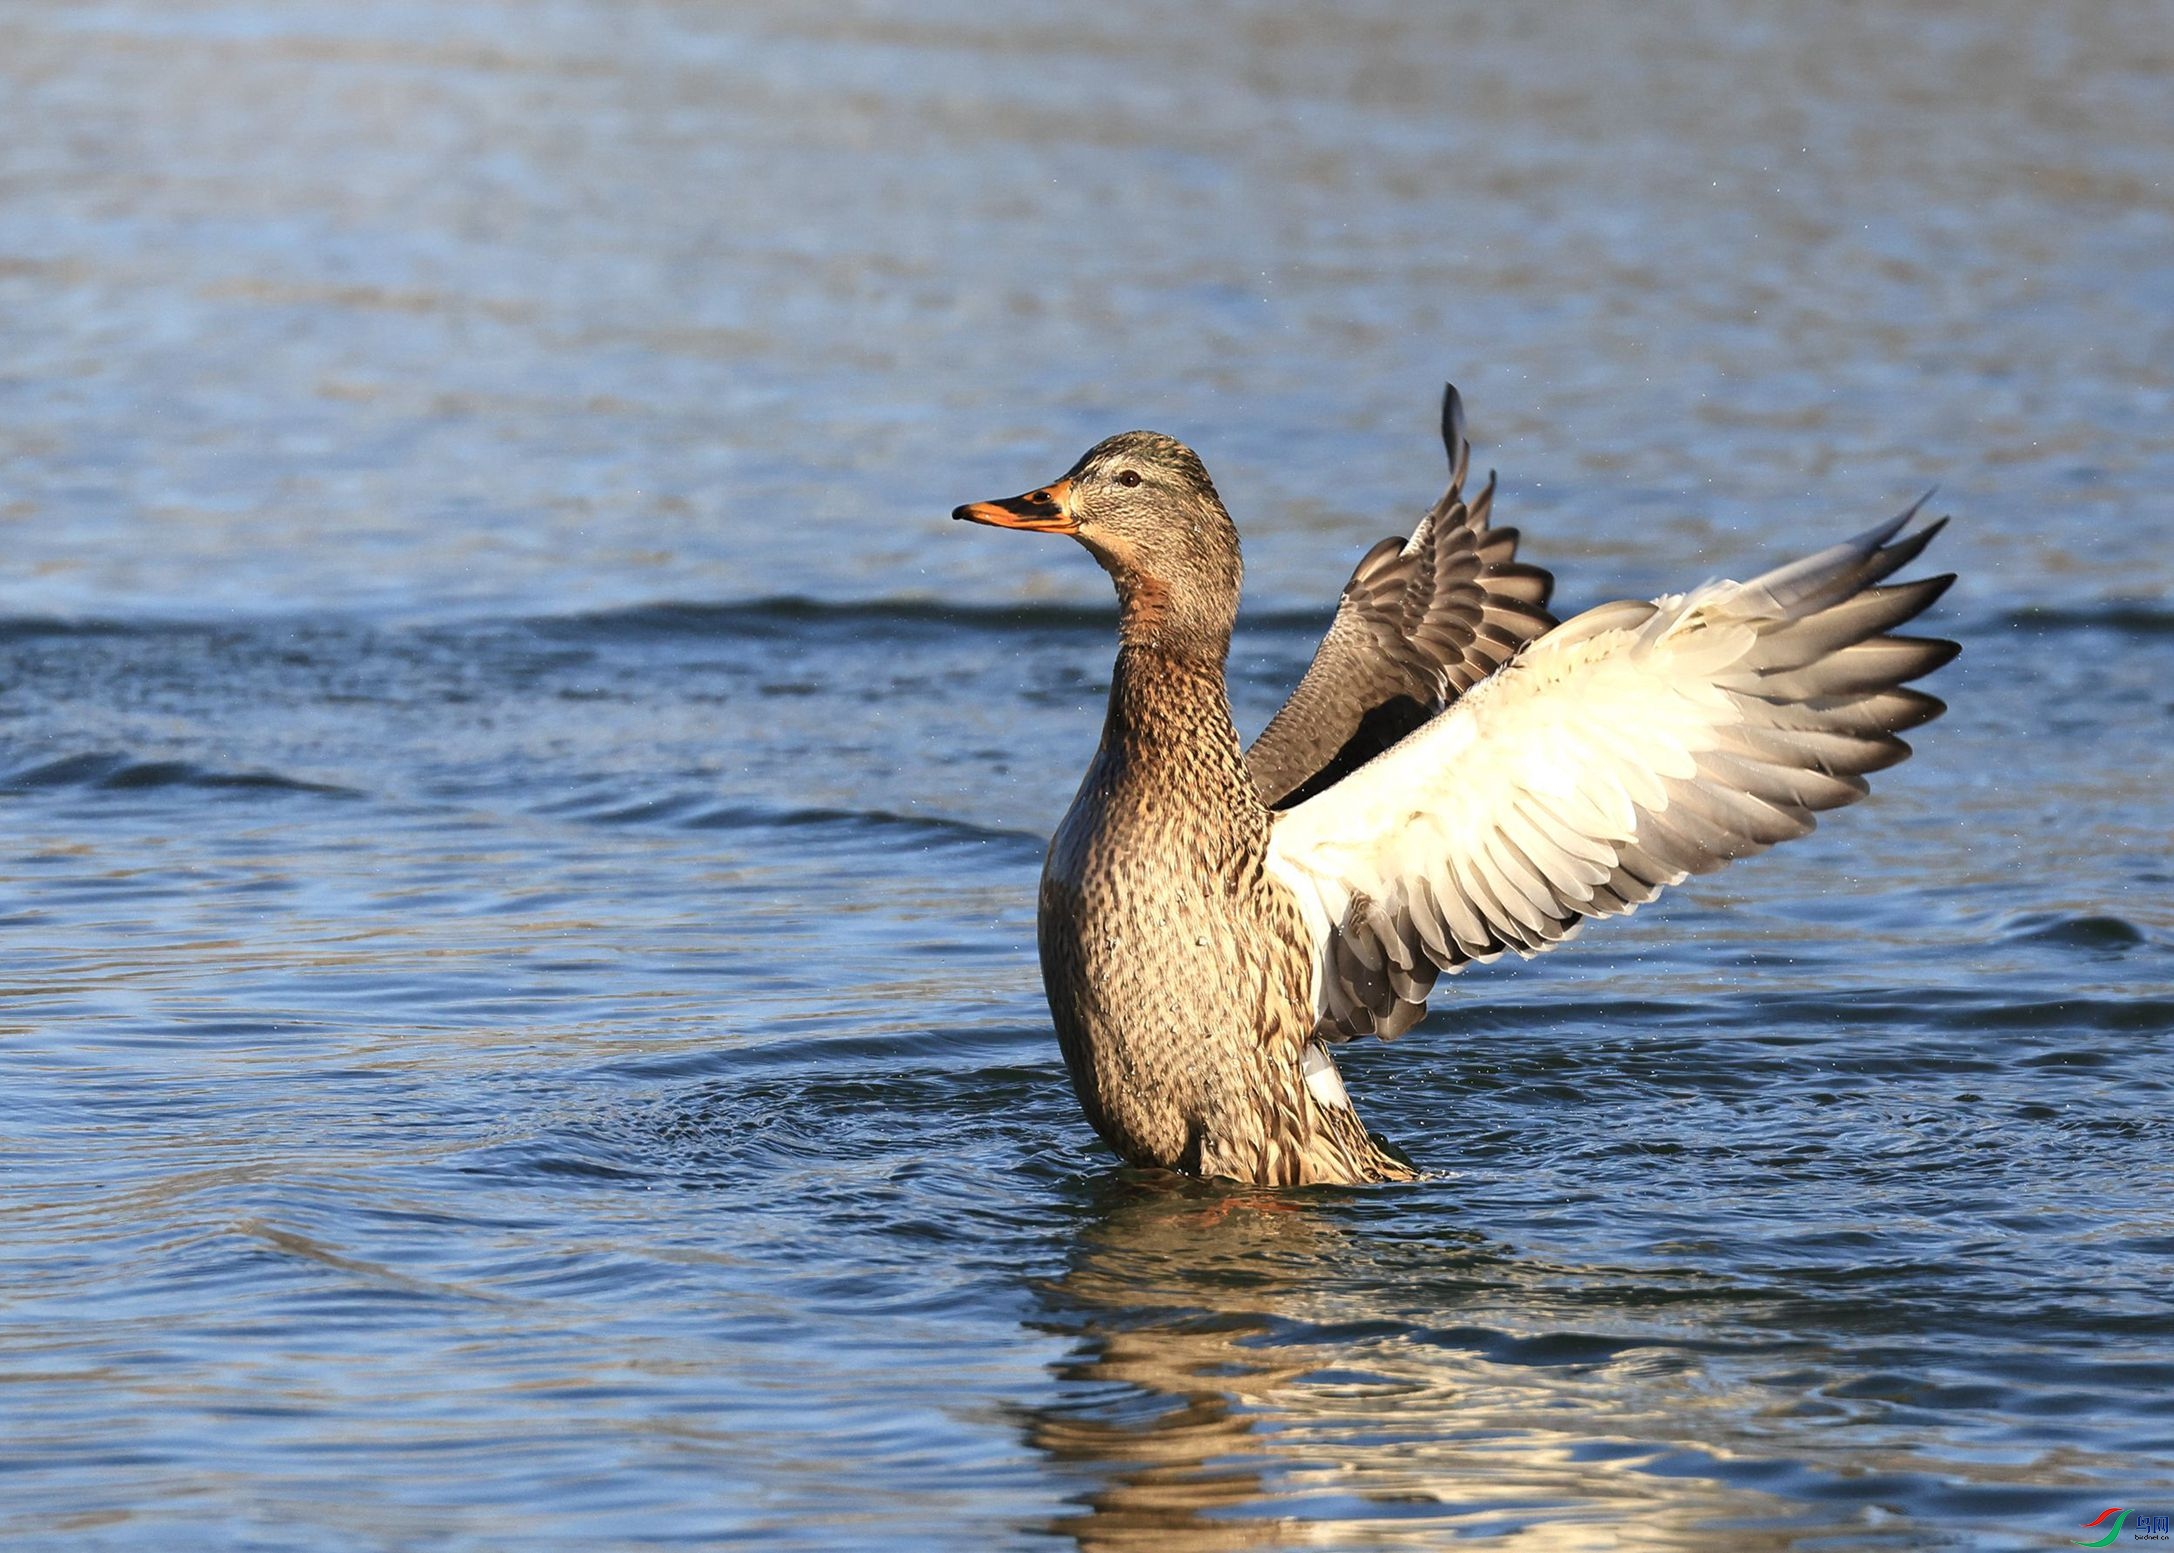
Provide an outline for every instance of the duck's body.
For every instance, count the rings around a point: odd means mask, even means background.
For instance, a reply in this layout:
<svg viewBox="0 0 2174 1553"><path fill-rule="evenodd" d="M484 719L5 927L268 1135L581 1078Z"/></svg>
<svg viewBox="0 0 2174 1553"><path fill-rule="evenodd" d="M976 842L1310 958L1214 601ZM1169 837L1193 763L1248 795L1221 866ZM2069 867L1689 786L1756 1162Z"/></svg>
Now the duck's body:
<svg viewBox="0 0 2174 1553"><path fill-rule="evenodd" d="M1241 577L1236 533L1197 457L1167 437L1129 432L1097 446L1058 484L1011 501L959 508L962 519L1075 534L1113 575L1120 601L1120 646L1101 745L1051 845L1040 891L1037 937L1053 1021L1082 1106L1100 1134L1129 1163L1274 1185L1385 1180L1412 1173L1360 1123L1323 1042L1400 1031L1419 1019L1437 974L1512 948L1532 954L1565 938L1589 916L1624 913L1680 878L1810 828L1810 813L1862 795L1861 773L1908 753L1893 732L1935 716L1940 703L1896 686L1951 656L1952 646L1876 634L1926 606L1947 580L1873 588L1929 540L1931 528L1888 545L1907 518L1747 585L1713 584L1688 598L1605 606L1558 628L1544 609L1549 579L1514 560L1515 531L1487 529L1487 496L1463 502L1464 446L1454 393L1444 404L1452 486L1408 541L1383 542L1362 561L1306 682L1249 753L1234 729L1223 678Z"/></svg>
<svg viewBox="0 0 2174 1553"><path fill-rule="evenodd" d="M1102 743L1050 847L1040 889L1038 935L1044 980L1062 1050L1086 1114L1114 1149L1132 1163L1273 1184L1376 1179L1409 1172L1374 1144L1343 1097L1323 1050L1313 1053L1314 1081L1307 1083L1307 1047L1314 1025L1303 923L1296 900L1266 869L1271 819L1246 764L1224 691L1222 665L1129 643L1119 650Z"/></svg>

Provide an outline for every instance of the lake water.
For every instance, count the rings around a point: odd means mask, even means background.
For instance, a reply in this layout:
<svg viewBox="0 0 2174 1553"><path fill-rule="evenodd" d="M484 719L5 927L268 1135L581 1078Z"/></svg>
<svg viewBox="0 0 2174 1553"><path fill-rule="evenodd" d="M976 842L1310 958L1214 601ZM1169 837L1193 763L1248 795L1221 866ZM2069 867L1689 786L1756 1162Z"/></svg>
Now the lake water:
<svg viewBox="0 0 2174 1553"><path fill-rule="evenodd" d="M1235 1547L2035 1548L2066 1545L2104 1507L2174 1511L2174 35L2166 6L1626 7L867 5L117 3L0 6L0 1525L20 1548ZM1418 1032L1344 1061L1362 1112L1424 1168L1414 1184L1293 1194L1178 1183L1116 1169L1076 1111L1048 1023L1031 944L1039 853L1095 743L1113 643L1107 582L1072 545L950 524L951 506L1046 481L1101 434L1146 423L1200 448L1248 540L1248 614L1232 663L1241 726L1258 727L1296 676L1352 559L1435 494L1434 395L1464 388L1479 452L1565 609L1749 570L1860 528L1940 481L1951 711L1865 807L1541 961L1461 977Z"/></svg>

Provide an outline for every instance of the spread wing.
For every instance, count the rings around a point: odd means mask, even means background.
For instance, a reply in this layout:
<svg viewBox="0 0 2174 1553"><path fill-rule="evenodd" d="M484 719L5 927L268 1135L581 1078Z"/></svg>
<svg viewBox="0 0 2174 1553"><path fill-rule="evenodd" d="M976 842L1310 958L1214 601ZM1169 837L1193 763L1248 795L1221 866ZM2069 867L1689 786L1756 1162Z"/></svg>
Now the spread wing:
<svg viewBox="0 0 2174 1553"><path fill-rule="evenodd" d="M1446 385L1441 426L1452 469L1448 489L1407 539L1384 539L1363 556L1342 594L1335 616L1299 686L1247 752L1247 763L1268 806L1285 808L1325 789L1410 733L1531 640L1556 625L1545 607L1553 585L1549 573L1515 561L1518 530L1489 528L1494 479L1468 503L1462 492L1470 456L1460 397Z"/></svg>
<svg viewBox="0 0 2174 1553"><path fill-rule="evenodd" d="M1437 975L1512 949L1529 956L1555 946L1592 917L1626 914L1674 883L1813 829L1813 815L1865 796L1865 774L1907 758L1900 733L1943 712L1941 701L1903 686L1951 659L1956 643L1885 634L1920 613L1954 580L1950 575L1878 587L1925 547L1942 523L1909 530L1917 507L1863 535L1744 583L1712 582L1685 596L1602 605L1555 629L1425 727L1328 790L1276 817L1268 869L1296 895L1314 940L1316 1005L1327 1035L1396 1034L1418 1021Z"/></svg>

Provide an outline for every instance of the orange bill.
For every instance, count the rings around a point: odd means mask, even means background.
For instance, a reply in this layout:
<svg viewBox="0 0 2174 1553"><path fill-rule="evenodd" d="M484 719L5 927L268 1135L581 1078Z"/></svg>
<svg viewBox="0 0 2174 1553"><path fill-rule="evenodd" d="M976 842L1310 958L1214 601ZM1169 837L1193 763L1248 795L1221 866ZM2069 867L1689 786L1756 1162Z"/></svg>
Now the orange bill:
<svg viewBox="0 0 2174 1553"><path fill-rule="evenodd" d="M1078 522L1071 508L1071 487L1068 479L1061 480L1023 495L1007 499L963 505L953 510L954 519L1019 529L1064 533L1077 533Z"/></svg>

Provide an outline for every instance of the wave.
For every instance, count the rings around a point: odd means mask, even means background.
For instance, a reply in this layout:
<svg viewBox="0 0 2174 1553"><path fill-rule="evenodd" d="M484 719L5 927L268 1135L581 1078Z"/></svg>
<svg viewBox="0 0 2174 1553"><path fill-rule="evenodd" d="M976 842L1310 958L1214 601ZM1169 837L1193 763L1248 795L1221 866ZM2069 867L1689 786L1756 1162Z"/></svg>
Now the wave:
<svg viewBox="0 0 2174 1553"><path fill-rule="evenodd" d="M518 615L380 617L335 611L285 612L214 617L148 616L134 619L45 615L0 616L0 643L74 637L186 638L215 634L285 636L306 625L313 633L460 635L515 628L561 638L599 640L730 635L772 636L841 625L909 630L928 626L998 631L1029 629L1113 633L1116 621L1115 601L1099 604L1061 602L958 604L923 598L884 598L838 601L783 595L728 601L662 600L598 610ZM1246 625L1324 624L1329 611L1249 613Z"/></svg>
<svg viewBox="0 0 2174 1553"><path fill-rule="evenodd" d="M673 636L774 635L816 624L911 628L934 625L986 630L1049 629L1071 631L1108 631L1114 626L1115 608L1049 603L1018 605L956 605L925 599L877 599L853 602L827 602L793 595L738 602L664 601L599 611L528 617L518 623L543 633L598 638Z"/></svg>
<svg viewBox="0 0 2174 1553"><path fill-rule="evenodd" d="M950 817L902 814L887 810L810 807L776 810L744 805L727 805L697 813L684 822L689 828L704 829L774 828L783 829L834 827L910 833L930 841L1025 848L1038 857L1047 839L1034 833L980 825Z"/></svg>
<svg viewBox="0 0 2174 1553"><path fill-rule="evenodd" d="M58 637L127 636L160 630L164 623L146 622L138 624L103 618L70 619L54 616L0 616L0 643ZM201 626L190 625L183 628L190 630L202 630Z"/></svg>
<svg viewBox="0 0 2174 1553"><path fill-rule="evenodd" d="M1110 635L1116 623L1115 601L960 602L924 597L882 597L829 601L800 595L776 595L738 600L707 601L666 599L596 610L508 615L380 617L336 610L284 611L203 617L150 615L141 617L33 615L0 616L0 643L58 637L154 637L259 632L285 635L304 625L317 632L453 632L511 627L563 638L595 640L717 636L777 636L811 628L850 626L907 631L930 627L998 632L1032 629ZM2174 635L2174 605L2135 597L2076 604L1991 605L1957 618L1949 629L1969 633L1997 629L2052 631L2106 630L2149 636ZM1335 600L1325 596L1317 607L1274 605L1242 610L1239 633L1319 632L1327 628Z"/></svg>
<svg viewBox="0 0 2174 1553"><path fill-rule="evenodd" d="M1999 622L2011 628L2039 631L2108 630L2137 635L2158 636L2174 635L2174 609L2147 600L2109 601L2092 606L2028 606L2003 612Z"/></svg>
<svg viewBox="0 0 2174 1553"><path fill-rule="evenodd" d="M815 806L783 807L759 804L712 802L713 795L682 794L630 800L622 795L587 796L548 805L542 812L599 825L661 824L696 830L842 830L916 836L928 844L996 846L1038 857L1047 839L1035 833L982 825L943 815L907 814L889 810Z"/></svg>
<svg viewBox="0 0 2174 1553"><path fill-rule="evenodd" d="M2122 917L2109 914L2085 914L2061 912L2043 912L2020 915L2009 923L2003 936L2010 942L2046 945L2050 947L2116 953L2144 946L2150 938L2144 929Z"/></svg>
<svg viewBox="0 0 2174 1553"><path fill-rule="evenodd" d="M1027 629L1114 634L1116 604L1027 603L962 605L927 599L885 598L839 602L795 596L778 596L747 601L708 603L668 601L576 614L526 617L517 623L543 633L591 638L736 635L775 635L810 626L852 626L905 629L933 626L1004 633ZM1331 612L1327 607L1316 610L1263 610L1246 612L1239 623L1241 631L1324 630Z"/></svg>
<svg viewBox="0 0 2174 1553"><path fill-rule="evenodd" d="M77 787L106 791L135 791L177 787L198 789L293 792L348 798L360 796L354 789L334 784L313 782L264 771L225 772L178 760L140 760L118 753L101 752L66 756L0 775L0 791L19 792Z"/></svg>

